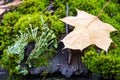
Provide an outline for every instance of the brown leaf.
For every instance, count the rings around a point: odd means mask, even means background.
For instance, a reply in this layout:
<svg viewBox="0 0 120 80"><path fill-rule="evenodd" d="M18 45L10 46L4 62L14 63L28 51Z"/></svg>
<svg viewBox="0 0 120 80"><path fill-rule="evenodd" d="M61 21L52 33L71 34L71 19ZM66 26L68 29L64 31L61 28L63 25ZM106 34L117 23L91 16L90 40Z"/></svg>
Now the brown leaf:
<svg viewBox="0 0 120 80"><path fill-rule="evenodd" d="M75 49L79 49L82 50L87 47L93 44L94 44L98 47L106 51L107 51L112 41L110 38L110 32L117 30L109 24L103 22L99 20L99 18L93 15L89 14L86 12L79 10L77 10L77 16L75 17L71 17L73 16L66 17L62 19L61 20L66 23L70 25L75 26L74 30L67 35L62 41L65 45L65 48Z"/></svg>

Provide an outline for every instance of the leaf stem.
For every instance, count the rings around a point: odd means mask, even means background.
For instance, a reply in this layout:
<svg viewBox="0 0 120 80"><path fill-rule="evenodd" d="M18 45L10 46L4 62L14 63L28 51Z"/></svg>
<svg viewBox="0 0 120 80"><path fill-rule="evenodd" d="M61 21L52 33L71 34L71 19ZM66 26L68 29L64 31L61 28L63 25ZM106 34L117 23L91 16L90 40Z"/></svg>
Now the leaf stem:
<svg viewBox="0 0 120 80"><path fill-rule="evenodd" d="M108 5L111 0L109 0L103 7L98 14L97 17L99 17L102 12L103 12L104 8Z"/></svg>

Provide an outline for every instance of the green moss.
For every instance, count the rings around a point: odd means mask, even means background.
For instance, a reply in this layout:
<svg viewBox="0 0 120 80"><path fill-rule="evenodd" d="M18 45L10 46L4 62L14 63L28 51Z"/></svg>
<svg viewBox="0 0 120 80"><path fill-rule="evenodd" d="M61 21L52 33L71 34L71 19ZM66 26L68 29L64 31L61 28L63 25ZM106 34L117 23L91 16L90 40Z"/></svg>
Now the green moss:
<svg viewBox="0 0 120 80"><path fill-rule="evenodd" d="M116 13L114 17L113 15L113 19L120 23L120 13Z"/></svg>
<svg viewBox="0 0 120 80"><path fill-rule="evenodd" d="M0 26L0 50L2 50L6 48L6 45L9 45L13 43L13 40L11 40L14 35L13 36L12 28L9 26L3 27L5 26Z"/></svg>
<svg viewBox="0 0 120 80"><path fill-rule="evenodd" d="M52 54L56 53L54 51L56 50L54 50L56 46L55 47L54 45L56 45L57 41L56 43L56 37L52 30L51 30L46 27L42 29L42 32L40 36L38 36L40 37L35 40L36 44L35 47L29 56L29 57L26 62L27 65L28 63L29 67L38 67L47 66L49 62L49 61L54 55ZM50 49L49 46L51 46L52 44L53 46L53 49Z"/></svg>
<svg viewBox="0 0 120 80"><path fill-rule="evenodd" d="M116 2L118 1L112 0L108 5L103 11L99 17L102 21L110 24L115 27L118 31L111 33L111 36L110 36L114 42L113 44L112 42L110 49L109 47L109 51L106 55L104 51L102 51L104 52L99 54L97 51L96 53L95 47L93 48L88 49L90 50L86 49L85 52L85 56L83 57L83 61L84 61L88 68L89 69L93 72L97 73L95 74L100 74L104 77L110 77L111 75L115 75L114 77L118 75L119 75L120 72L119 67L120 63L119 62L120 58L118 57L120 57L119 53L120 47L120 27L119 29L120 25L120 19L119 21L120 14L119 16L120 5ZM87 0L71 0L67 2L64 0L61 3L61 4L59 3L59 6L61 9L60 4L61 6L62 5L63 9L64 10L62 10L58 8L56 12L57 14L55 15L59 15L58 14L57 12L64 11L65 9L66 3L68 3L70 12L69 11L69 15L76 15L76 11L75 8L77 8L81 10L83 10L89 13L97 16L100 11L105 4L106 4L107 0L91 0L93 1ZM60 16L60 17L64 16L65 18L65 14L64 13L58 16ZM56 2L57 4L57 0L55 0Z"/></svg>
<svg viewBox="0 0 120 80"><path fill-rule="evenodd" d="M26 29L27 28L31 29L30 28L30 26L34 27L32 28L39 27L39 33L41 33L41 27L43 26L41 21L40 19L42 15L44 19L46 24L48 24L46 25L50 27L49 28L55 32L56 36L60 37L59 36L64 32L64 28L63 24L64 25L59 19L56 15L52 15L48 12L46 12L43 14L42 12L38 12L38 13L31 14L27 14L20 17L19 17L18 21L16 18L15 22L14 20L12 24L11 19L11 18L9 15L10 18L5 17L5 19L3 19L3 24L4 22L3 26L0 26L0 36L1 34L0 38L3 43L4 41L4 46L2 43L0 46L2 47L0 48L1 50L7 48L5 47L13 43L13 40L10 40L15 37L15 35L19 34L18 31L21 30L24 32ZM14 14L12 13L8 13L8 15L10 14ZM4 38L2 37L3 35L4 37ZM9 22L10 20L10 24ZM8 25L10 26L7 26ZM13 25L15 26L12 26Z"/></svg>
<svg viewBox="0 0 120 80"><path fill-rule="evenodd" d="M38 33L38 27L37 27L33 29L32 28L31 26L30 28L30 32L29 29L25 29L27 30L23 32L22 31L21 29L19 32L20 35L16 35L16 38L13 40L15 40L15 44L14 44L10 46L5 50L4 51L4 52L1 59L0 58L0 62L1 66L9 71L10 75L17 74L27 75L28 74L28 70L27 69L23 67L22 69L21 64L21 62L24 58L24 50L26 45L30 42L34 40L36 44L35 43L35 48L33 49L26 62L29 66L29 68L33 67L34 66L38 67L46 66L51 58L54 56L52 50L50 50L49 46L53 45L56 45L57 44L56 39L56 37L52 30L50 30L48 26L43 26L45 27L42 27L41 33ZM31 65L34 63L36 63L34 65ZM38 62L39 60L39 63L37 63L35 62ZM35 65L36 64L39 65L37 66ZM54 47L56 46L52 46ZM31 62L32 60L32 63Z"/></svg>
<svg viewBox="0 0 120 80"><path fill-rule="evenodd" d="M111 76L115 77L115 76L119 75L120 71L119 69L120 65L120 61L119 63L120 57L120 53L119 55L120 51L119 53L120 47L116 47L115 45L117 45L113 43L111 46L111 48L110 48L108 53L105 53L105 51L103 51L100 53L99 53L93 48L88 49L90 50L86 50L85 55L82 59L83 59L83 63L84 61L85 63L88 68L88 69L97 74L99 74L103 77L105 78L109 78Z"/></svg>
<svg viewBox="0 0 120 80"><path fill-rule="evenodd" d="M21 14L19 14L16 12L7 12L9 13L5 14L2 20L2 26L0 26L0 39L2 43L3 43L5 44L0 44L0 50L2 50L6 48L6 46L11 45L9 44L13 44L13 39L16 34L13 32L13 29L14 25L18 20L21 16ZM4 37L3 38L3 36L4 36Z"/></svg>
<svg viewBox="0 0 120 80"><path fill-rule="evenodd" d="M56 55L56 54L55 50L51 49L49 49L46 53L42 54L39 58L33 59L33 61L31 61L31 63L33 66L34 67L39 67L46 66L47 67L48 65L48 68L52 66L48 63L50 63L52 58L54 58L52 57Z"/></svg>
<svg viewBox="0 0 120 80"><path fill-rule="evenodd" d="M3 49L5 46L4 41L0 40L0 49Z"/></svg>
<svg viewBox="0 0 120 80"><path fill-rule="evenodd" d="M19 72L20 71L16 69L15 66L20 65L14 61L18 60L16 61L18 61L19 58L17 54L15 54L7 53L5 49L4 51L4 54L3 54L0 62L1 66L9 71L9 75L18 74Z"/></svg>
<svg viewBox="0 0 120 80"><path fill-rule="evenodd" d="M13 27L16 22L17 22L21 15L16 12L7 12L9 13L5 14L3 19L2 20L2 24L5 26L9 26Z"/></svg>
<svg viewBox="0 0 120 80"><path fill-rule="evenodd" d="M5 42L3 43L5 44L0 44L1 47L0 50L2 50L6 48L7 48L8 45L13 44L13 37L14 39L16 34L17 35L19 34L19 30L25 31L25 28L29 28L31 24L32 27L39 27L39 32L41 32L41 27L43 26L40 20L41 14L44 17L45 21L49 27L50 28L55 32L56 36L60 37L59 36L64 32L64 28L63 24L64 25L59 19L56 15L51 15L50 12L48 12L46 11L48 6L49 2L48 0L38 1L40 0L24 0L24 2L20 5L16 8L18 9L15 8L6 14L4 16L2 22L2 26L0 26L0 39L2 43ZM3 35L4 37L4 38L2 37Z"/></svg>
<svg viewBox="0 0 120 80"><path fill-rule="evenodd" d="M40 20L40 15L42 14L39 13L35 13L37 14L31 14L23 15L20 19L19 17L18 23L17 21L14 27L14 31L17 32L18 32L18 30L26 31L25 30L26 28L30 28L30 24L33 28L37 27L41 28L42 26L42 24ZM40 31L41 31L41 30L40 29Z"/></svg>
<svg viewBox="0 0 120 80"><path fill-rule="evenodd" d="M41 11L47 8L47 7L49 3L49 1L47 0L41 0L43 1L37 0L24 0L24 2L18 7L16 11L20 12L18 13L26 14L30 14Z"/></svg>
<svg viewBox="0 0 120 80"><path fill-rule="evenodd" d="M17 32L19 30L23 30L24 32L25 28L29 28L31 24L33 28L34 27L39 27L40 32L41 30L42 25L43 27L41 20L40 20L42 15L42 17L43 17L46 24L49 28L55 32L56 36L60 36L64 31L64 26L62 25L64 25L59 19L56 15L52 15L48 12L46 12L43 14L42 12L38 12L40 13L29 14L22 16L18 21L18 23L17 21L14 27L14 31Z"/></svg>
<svg viewBox="0 0 120 80"><path fill-rule="evenodd" d="M97 16L100 11L105 4L106 4L107 0L99 0L101 1L97 0L91 0L93 1L85 0L79 0L81 1L77 0L70 0L67 2L66 0L62 0L62 1L58 3L57 4L58 0L55 0L55 2L54 6L58 8L57 9L55 13L55 15L59 16L60 17L65 17L66 15L66 6L65 8L66 4L66 2L69 6L69 15L76 15L76 10L75 10L76 8L80 10L83 10L93 15L96 15ZM119 25L119 23L120 22L116 22L120 20L119 19L119 13L120 7L119 3L116 2L118 1L112 0L108 5L103 11L99 17L102 21L109 23L115 27ZM113 21L117 23L112 24L114 23L112 23ZM116 17L117 19L117 21L115 19Z"/></svg>

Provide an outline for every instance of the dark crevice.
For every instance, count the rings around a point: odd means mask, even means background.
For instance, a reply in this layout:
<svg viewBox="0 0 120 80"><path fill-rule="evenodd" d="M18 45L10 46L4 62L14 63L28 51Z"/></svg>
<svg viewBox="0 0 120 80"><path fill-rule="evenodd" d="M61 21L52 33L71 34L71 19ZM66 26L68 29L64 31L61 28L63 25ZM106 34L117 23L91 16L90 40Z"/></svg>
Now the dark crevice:
<svg viewBox="0 0 120 80"><path fill-rule="evenodd" d="M30 54L35 47L35 41L33 41L29 42L25 47L24 52L24 58L21 62L20 64L22 68L25 67L26 69L27 65L25 64Z"/></svg>

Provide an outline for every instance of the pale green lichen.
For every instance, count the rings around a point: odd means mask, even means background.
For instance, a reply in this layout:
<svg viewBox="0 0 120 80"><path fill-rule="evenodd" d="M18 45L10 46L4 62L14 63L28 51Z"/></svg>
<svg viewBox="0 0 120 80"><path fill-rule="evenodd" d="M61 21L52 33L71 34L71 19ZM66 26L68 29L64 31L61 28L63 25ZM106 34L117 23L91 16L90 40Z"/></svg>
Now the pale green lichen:
<svg viewBox="0 0 120 80"><path fill-rule="evenodd" d="M46 66L47 65L49 61L52 57L53 52L52 53L49 47L51 45L56 45L57 44L56 39L57 39L55 35L52 30L50 30L48 26L46 26L42 27L42 32L40 33L38 33L38 27L37 27L33 29L32 28L31 24L30 27L30 31L27 29L26 28L26 32L19 31L20 35L16 35L16 38L13 40L15 41L14 45L8 46L9 47L5 50L3 55L0 61L1 66L9 71L10 75L16 74L20 74L24 75L28 74L27 69L19 67L21 62L24 58L25 45L26 47L28 43L32 41L35 41L35 47L32 51L27 60L26 63L27 64L29 65L29 68L37 66L35 65L31 65L34 64L38 64L36 65L40 64L40 65L36 67L39 67ZM48 56L51 55L52 55L52 56ZM55 47L57 46L53 46Z"/></svg>

